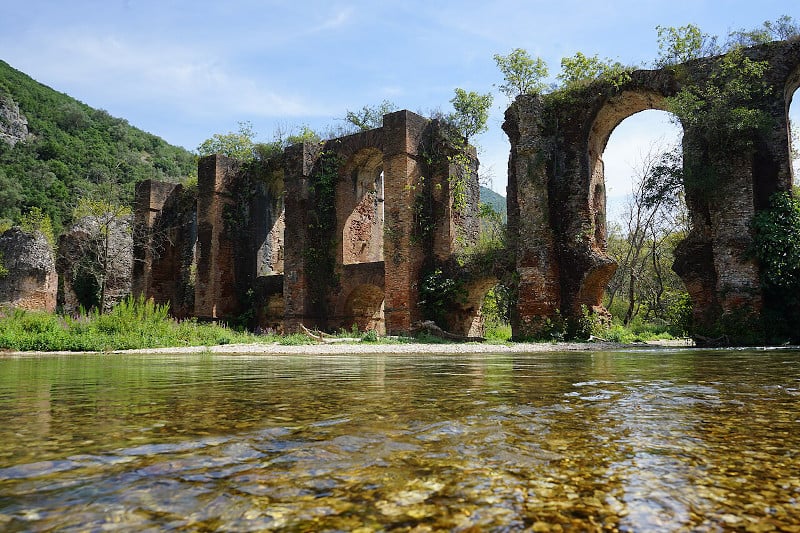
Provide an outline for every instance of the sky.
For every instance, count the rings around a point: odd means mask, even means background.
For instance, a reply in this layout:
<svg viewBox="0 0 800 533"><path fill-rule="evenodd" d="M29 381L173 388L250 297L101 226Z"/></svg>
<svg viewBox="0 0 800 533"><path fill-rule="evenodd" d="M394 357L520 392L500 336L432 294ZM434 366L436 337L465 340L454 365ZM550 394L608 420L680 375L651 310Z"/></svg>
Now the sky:
<svg viewBox="0 0 800 533"><path fill-rule="evenodd" d="M503 81L492 57L521 47L547 61L553 82L563 58L579 52L634 65L651 66L658 53L656 26L698 25L704 32L724 37L732 30L753 28L786 14L800 20L798 0L607 0L603 2L570 0L417 1L283 0L29 0L5 3L0 21L0 58L40 82L192 151L212 134L236 131L240 122L250 122L260 141L270 141L276 131L308 126L319 131L342 123L346 112L389 100L399 108L427 114L436 111L448 112L455 87L495 95L487 132L475 138L484 175L491 176L491 188L505 195L509 143L500 126L509 100L496 89ZM632 170L655 139L676 140L679 133L664 113L646 112L626 120L614 131L604 157L610 205L629 191ZM790 108L794 122L800 122L800 102Z"/></svg>

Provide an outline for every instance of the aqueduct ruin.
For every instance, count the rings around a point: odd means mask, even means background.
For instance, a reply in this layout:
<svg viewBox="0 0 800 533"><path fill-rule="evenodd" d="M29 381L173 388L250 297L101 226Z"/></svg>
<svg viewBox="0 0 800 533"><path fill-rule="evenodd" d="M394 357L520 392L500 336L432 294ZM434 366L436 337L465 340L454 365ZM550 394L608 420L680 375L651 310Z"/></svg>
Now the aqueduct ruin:
<svg viewBox="0 0 800 533"><path fill-rule="evenodd" d="M423 315L419 304L421 276L434 265L448 263L475 240L479 230L477 160L471 150L465 158L452 158L455 149L436 142L439 124L404 110L384 116L383 127L322 143L293 146L253 170L221 156L205 157L199 163L197 191L157 182L143 182L137 190L136 221L150 233L138 246L134 291L170 304L175 315L225 319L255 309L257 324L293 331L302 325L327 329L356 326L391 333L407 332ZM519 96L507 111L504 128L511 142L507 196L509 219L509 268L518 280L516 309L512 325L515 337L537 336L548 319L579 317L584 309L602 312L602 292L617 267L606 251L605 191L602 154L614 128L624 119L646 109L660 109L688 83L702 83L720 76L722 61L717 56L657 70L636 70L622 83L599 80L562 96ZM685 194L691 221L691 232L677 250L675 268L691 294L695 323L706 327L733 313L757 318L768 303L761 293L759 266L750 253L753 215L766 207L773 192L791 190L793 176L787 109L800 82L800 39L750 47L740 52L749 60L766 62L761 91L740 104L769 117L766 126L747 131L736 149L710 145L710 123L683 123L684 170L700 169L717 177L712 191L687 186ZM452 306L448 328L464 335L479 333L479 301L499 272L462 272L467 286L474 289L467 299ZM466 190L463 203L456 201L456 183ZM466 172L453 163L468 160Z"/></svg>

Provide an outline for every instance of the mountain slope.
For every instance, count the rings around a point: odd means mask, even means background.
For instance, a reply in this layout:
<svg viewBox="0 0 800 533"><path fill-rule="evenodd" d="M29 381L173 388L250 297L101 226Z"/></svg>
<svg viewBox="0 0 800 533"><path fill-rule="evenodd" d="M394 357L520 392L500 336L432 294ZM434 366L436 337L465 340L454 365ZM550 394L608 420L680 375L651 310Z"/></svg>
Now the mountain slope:
<svg viewBox="0 0 800 533"><path fill-rule="evenodd" d="M57 230L71 220L71 211L79 198L88 196L126 204L132 203L134 182L150 178L173 182L194 172L196 158L185 149L170 145L160 138L131 126L124 120L110 116L106 111L94 109L68 96L39 83L0 60L0 219L13 220L32 207L38 207L50 216Z"/></svg>
<svg viewBox="0 0 800 533"><path fill-rule="evenodd" d="M491 206L495 211L501 215L501 220L506 223L507 217L507 210L506 197L505 197L494 191L482 186L480 188L480 202Z"/></svg>

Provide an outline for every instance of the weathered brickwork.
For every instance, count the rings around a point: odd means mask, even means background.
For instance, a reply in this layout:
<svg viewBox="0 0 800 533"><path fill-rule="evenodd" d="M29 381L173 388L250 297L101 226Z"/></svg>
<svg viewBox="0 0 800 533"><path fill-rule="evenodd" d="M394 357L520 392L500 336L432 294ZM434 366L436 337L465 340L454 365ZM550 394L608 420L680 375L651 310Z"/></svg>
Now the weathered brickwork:
<svg viewBox="0 0 800 533"><path fill-rule="evenodd" d="M602 314L602 293L617 266L606 252L605 194L602 155L613 129L626 118L645 109L665 109L665 98L678 94L683 79L703 80L716 75L717 59L709 57L672 68L636 71L621 87L601 80L563 98L520 96L507 111L504 127L511 141L508 194L510 236L516 256L519 296L513 328L516 336L536 335L559 313L566 318L578 319L584 307ZM675 269L691 294L696 325L708 327L726 315L747 314L758 317L763 305L758 266L749 251L752 243L751 221L758 210L766 207L772 193L791 188L792 174L787 114L791 96L800 84L800 40L768 44L743 50L747 57L770 64L764 79L767 88L745 104L770 116L768 129L751 134L749 151L706 149L701 140L710 138L704 123L684 130L684 169L709 169L722 180L710 195L687 189L686 198L691 220L691 231L676 253Z"/></svg>
<svg viewBox="0 0 800 533"><path fill-rule="evenodd" d="M457 152L437 154L430 148L440 124L404 110L386 115L383 127L323 142L295 145L269 160L245 165L221 156L208 156L199 161L197 191L192 193L175 186L145 182L137 188L136 226L144 229L137 241L136 293L167 301L182 314L209 319L236 320L246 318L261 328L290 332L308 328L376 330L380 333L405 333L423 316L419 301L419 282L424 268L448 258L478 237L478 201L477 160L472 149L459 158L469 169L461 178L465 191L462 205L454 206L451 185L461 169L448 158ZM425 221L421 219L421 206L427 208ZM193 287L192 298L187 298L187 287ZM461 321L471 325L475 317Z"/></svg>

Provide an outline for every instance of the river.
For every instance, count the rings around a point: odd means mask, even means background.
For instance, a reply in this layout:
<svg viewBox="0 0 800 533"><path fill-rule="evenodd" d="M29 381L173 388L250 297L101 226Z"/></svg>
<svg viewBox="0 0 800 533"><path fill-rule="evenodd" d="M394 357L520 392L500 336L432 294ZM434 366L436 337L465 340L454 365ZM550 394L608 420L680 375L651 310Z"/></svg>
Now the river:
<svg viewBox="0 0 800 533"><path fill-rule="evenodd" d="M800 531L800 350L643 349L626 351L480 355L380 355L272 356L212 355L85 355L0 358L0 531L420 531L726 531Z"/></svg>

